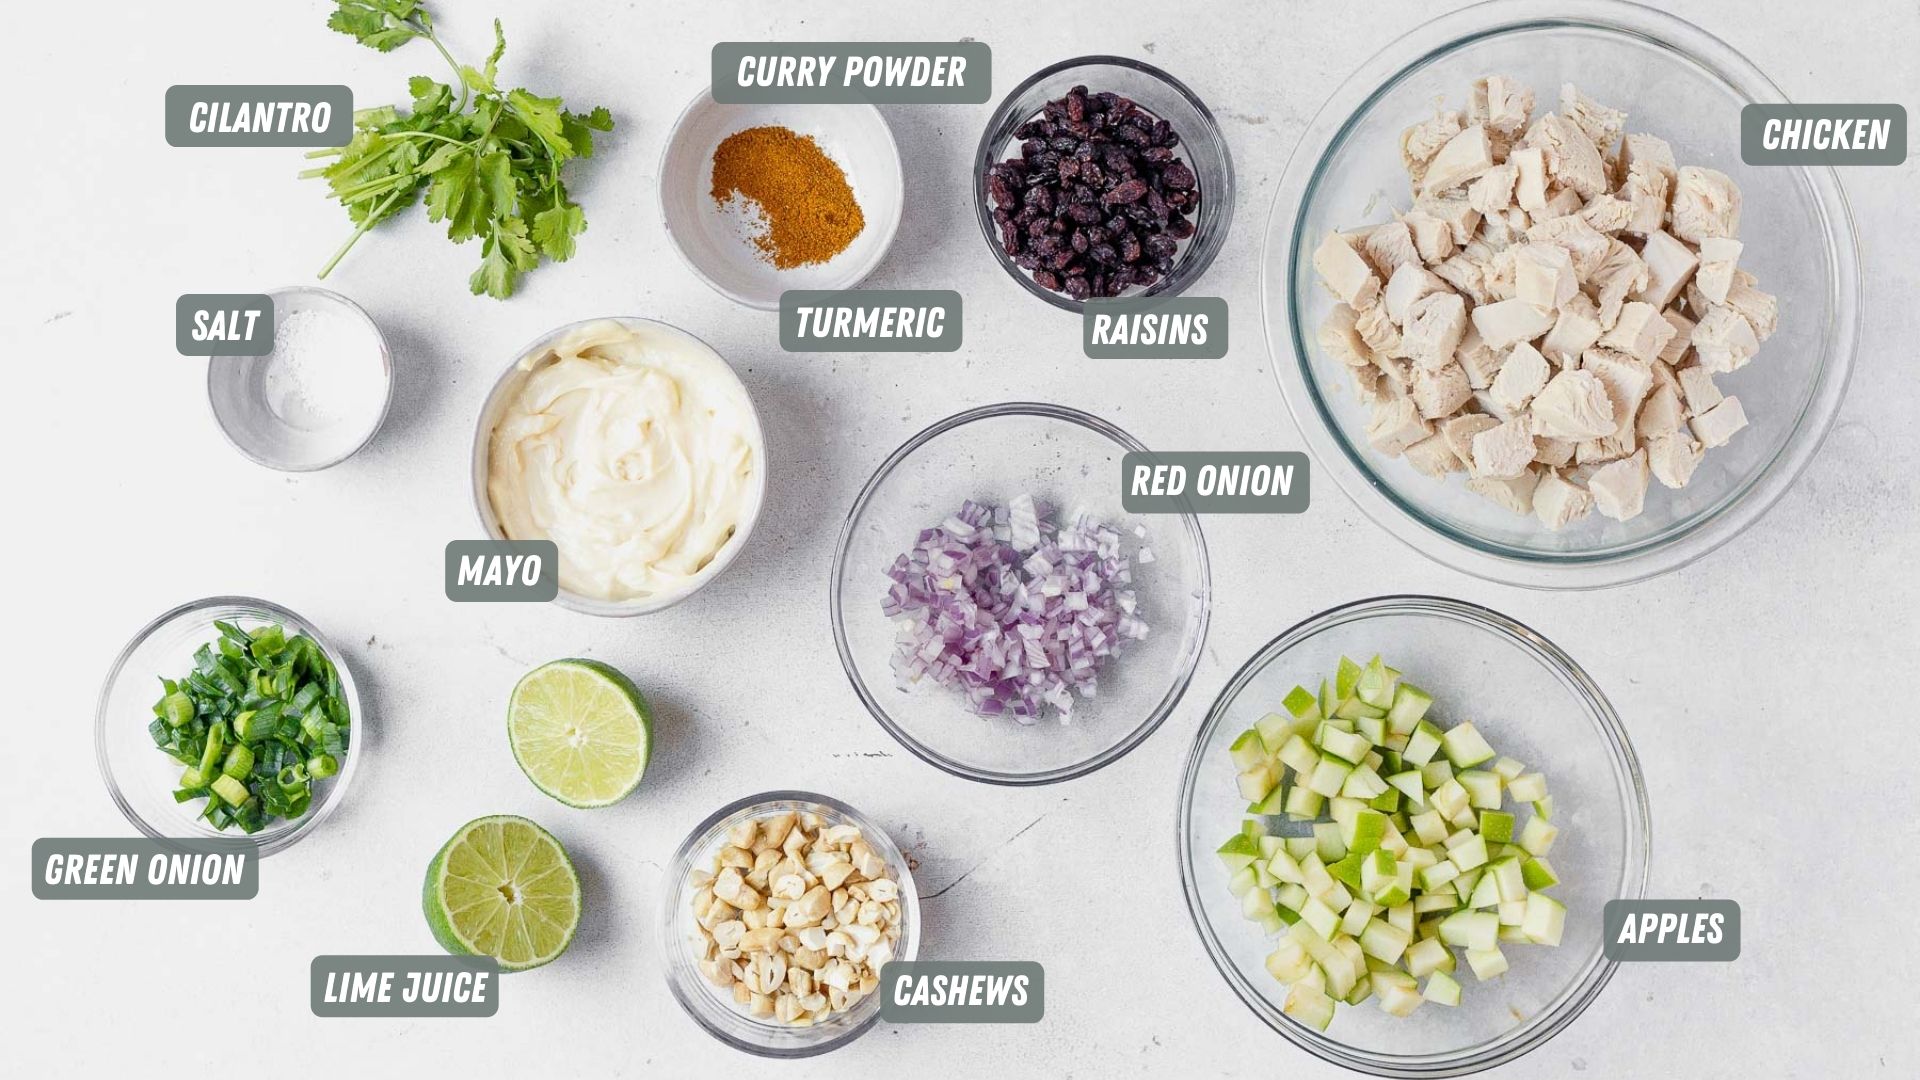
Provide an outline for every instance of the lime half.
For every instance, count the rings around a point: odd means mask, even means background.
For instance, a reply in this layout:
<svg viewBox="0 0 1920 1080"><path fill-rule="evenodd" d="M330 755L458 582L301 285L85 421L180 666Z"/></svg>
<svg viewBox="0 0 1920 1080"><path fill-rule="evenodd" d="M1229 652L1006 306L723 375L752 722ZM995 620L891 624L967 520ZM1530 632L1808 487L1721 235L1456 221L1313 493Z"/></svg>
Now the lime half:
<svg viewBox="0 0 1920 1080"><path fill-rule="evenodd" d="M648 705L638 688L620 672L600 662L565 658L545 664L524 675L511 694L508 715L509 740L518 765L537 788L566 805L583 808L608 806L626 797L640 782L649 758L652 722Z"/></svg>
<svg viewBox="0 0 1920 1080"><path fill-rule="evenodd" d="M531 820L503 815L479 818L462 827L438 852L427 869L422 906L435 939L451 954L493 956L507 972L542 966L565 952L578 926L583 896L576 871L559 841Z"/></svg>

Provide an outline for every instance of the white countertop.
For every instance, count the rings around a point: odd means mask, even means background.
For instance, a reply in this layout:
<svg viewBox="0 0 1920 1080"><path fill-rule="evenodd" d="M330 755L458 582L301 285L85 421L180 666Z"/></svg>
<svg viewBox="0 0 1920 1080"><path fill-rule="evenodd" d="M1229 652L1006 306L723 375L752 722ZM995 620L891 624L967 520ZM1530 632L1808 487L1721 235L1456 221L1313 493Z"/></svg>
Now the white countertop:
<svg viewBox="0 0 1920 1080"><path fill-rule="evenodd" d="M1535 626L1583 661L1625 718L1646 775L1654 822L1651 896L1734 898L1745 910L1744 954L1734 965L1627 965L1582 1019L1503 1077L1904 1076L1920 1071L1913 1028L1920 784L1900 761L1916 747L1907 694L1920 676L1920 514L1916 514L1916 165L1844 174L1861 238L1868 313L1852 392L1826 446L1794 490L1749 532L1698 564L1653 582L1592 594L1531 593L1471 579L1427 561L1360 516L1323 473L1306 516L1209 518L1216 597L1211 636L1190 693L1161 731L1119 764L1079 781L1031 790L986 788L941 774L900 749L859 706L835 659L826 613L826 573L842 513L878 461L912 432L962 406L1025 397L1087 408L1164 449L1299 449L1258 328L1258 261L1275 180L1308 116L1364 56L1431 6L1409 2L1172 5L657 4L512 0L434 6L458 56L479 59L493 14L507 26L506 80L616 112L620 128L573 180L591 223L572 264L542 267L507 304L467 295L477 245L456 250L416 211L370 235L330 280L384 326L399 358L393 414L368 451L318 475L273 474L231 452L206 413L203 364L172 352L170 324L176 295L305 283L348 230L294 150L173 150L161 138L160 99L169 83L348 82L363 105L402 99L406 75L443 72L425 44L383 57L323 28L324 3L195 2L16 11L8 53L15 103L0 325L9 344L8 780L0 786L0 838L16 876L0 897L8 939L0 1002L18 1075L652 1075L1341 1076L1272 1034L1238 1003L1203 955L1180 897L1172 829L1179 766L1211 697L1254 648L1309 613L1368 594L1433 591L1487 604ZM1020 293L983 250L968 200L969 161L990 105L893 109L912 207L873 286L958 288L967 298L966 346L957 355L820 357L781 354L773 315L741 310L698 283L669 251L654 211L653 175L666 126L704 82L715 40L967 37L993 45L996 97L1038 66L1088 51L1140 55L1189 81L1222 119L1242 185L1232 233L1204 283L1237 313L1232 352L1221 362L1085 361L1077 323ZM442 595L441 547L475 531L466 475L473 416L510 349L561 322L613 313L657 315L699 333L737 363L763 411L774 473L770 505L742 559L696 600L651 618L607 622L544 606L450 604ZM92 760L93 695L116 650L150 617L182 600L216 593L256 594L292 607L341 640L372 695L363 772L347 805L315 835L264 865L256 901L226 904L37 902L18 875L33 837L128 834ZM1047 1018L1035 1027L886 1027L828 1058L776 1067L722 1049L668 998L652 939L663 862L694 822L728 799L785 785L833 792L888 824L919 861L930 957L1036 958L1048 968ZM558 832L583 868L588 916L570 953L547 970L510 980L499 1016L488 1021L318 1020L308 1013L306 971L314 954L432 952L418 901L423 866L457 824L488 812L526 813ZM644 787L615 809L572 812L541 796L517 771L500 730L507 690L531 663L592 655L630 672L659 707L658 746ZM1679 7L1750 57L1797 101L1919 101L1913 4L1795 5L1713 0ZM198 532L202 499L232 528Z"/></svg>

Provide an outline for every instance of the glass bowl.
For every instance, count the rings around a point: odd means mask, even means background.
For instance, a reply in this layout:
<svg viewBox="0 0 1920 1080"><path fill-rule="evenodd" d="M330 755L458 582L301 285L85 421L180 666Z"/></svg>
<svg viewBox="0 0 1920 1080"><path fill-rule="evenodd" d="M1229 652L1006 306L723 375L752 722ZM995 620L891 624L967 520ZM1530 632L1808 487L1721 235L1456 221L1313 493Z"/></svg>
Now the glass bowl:
<svg viewBox="0 0 1920 1080"><path fill-rule="evenodd" d="M318 827L339 806L355 774L365 737L365 713L350 664L328 638L307 621L283 607L255 598L226 596L193 601L162 614L137 633L114 662L100 694L95 725L96 755L110 796L133 825L145 836L156 839L251 839L263 857L288 848ZM160 678L178 678L193 670L193 653L202 645L219 639L215 620L231 622L244 628L278 622L291 634L304 632L320 646L339 674L351 718L350 739L338 774L317 782L311 809L298 819L276 821L249 837L237 829L218 831L197 817L204 805L199 799L177 804L172 796L183 766L154 745L147 727L154 718L152 707L162 694Z"/></svg>
<svg viewBox="0 0 1920 1080"><path fill-rule="evenodd" d="M1480 577L1535 588L1592 588L1653 577L1703 556L1751 525L1788 489L1814 455L1834 419L1852 366L1859 328L1860 286L1854 229L1838 177L1828 167L1744 167L1739 150L1740 107L1752 102L1785 102L1781 91L1731 47L1680 18L1615 0L1572 0L1544 13L1537 5L1499 0L1440 17L1393 42L1349 77L1307 128L1276 193L1263 260L1263 314L1273 366L1287 404L1319 463L1371 519L1431 558ZM1316 330L1335 302L1312 273L1311 250L1327 232L1381 221L1407 197L1398 141L1401 130L1432 112L1436 98L1462 108L1470 81L1487 73L1508 74L1535 88L1542 111L1554 107L1561 82L1572 81L1593 99L1628 112L1628 129L1669 139L1680 163L1725 170L1744 192L1742 265L1780 299L1779 330L1748 367L1718 379L1724 392L1738 395L1752 424L1728 444L1708 452L1688 487L1674 492L1654 482L1643 515L1621 524L1596 514L1557 533L1467 490L1458 477L1437 482L1371 450L1364 436L1369 412L1353 394L1345 367L1316 344Z"/></svg>
<svg viewBox="0 0 1920 1080"><path fill-rule="evenodd" d="M1375 1076L1419 1078L1462 1075L1511 1061L1560 1032L1587 1007L1611 978L1615 964L1602 955L1602 909L1608 899L1641 897L1648 868L1649 812L1638 763L1619 719L1600 690L1572 659L1532 629L1489 609L1439 597L1393 596L1355 602L1310 618L1270 641L1236 673L1208 712L1187 762L1179 804L1178 843L1187 905L1206 950L1235 993L1272 1029L1322 1059ZM1392 1017L1372 1002L1340 1007L1325 1034L1281 1013L1286 990L1263 966L1275 943L1243 916L1215 850L1242 822L1247 800L1239 795L1228 746L1297 684L1317 686L1344 654L1362 662L1377 653L1434 696L1433 714L1444 727L1470 718L1497 750L1544 774L1555 801L1553 823L1562 830L1550 859L1564 880L1553 892L1569 909L1561 946L1515 948L1510 972L1486 984L1462 973L1463 999L1458 1008L1423 1007L1407 1018ZM1277 831L1310 836L1307 826L1282 823Z"/></svg>
<svg viewBox="0 0 1920 1080"><path fill-rule="evenodd" d="M986 126L974 158L973 187L977 220L988 247L1001 266L1024 289L1059 308L1080 312L1084 302L1036 285L1029 272L1016 265L1001 246L985 181L988 167L1019 153L1014 131L1076 85L1086 85L1091 92L1112 92L1126 97L1170 124L1181 139L1175 151L1195 172L1202 197L1194 234L1180 243L1173 271L1145 290L1130 288L1123 296L1178 295L1204 274L1225 241L1234 203L1234 176L1227 144L1212 113L1187 86L1160 69L1135 60L1114 56L1087 56L1059 62L1034 74L1014 89L999 105Z"/></svg>
<svg viewBox="0 0 1920 1080"><path fill-rule="evenodd" d="M505 540L487 489L491 435L503 412L526 380L532 364L539 360L554 344L580 328L606 322L677 338L693 349L708 354L733 381L749 411L755 451L759 457L752 502L730 538L714 557L681 590L619 600L610 600L583 595L560 586L554 603L568 610L603 617L627 617L654 613L682 602L714 580L739 556L754 528L765 502L769 474L764 434L750 393L724 358L707 343L683 329L661 321L640 317L606 317L582 320L557 327L515 352L484 402L477 421L471 452L471 489L477 515L486 538Z"/></svg>
<svg viewBox="0 0 1920 1080"><path fill-rule="evenodd" d="M888 457L861 491L843 526L830 580L830 610L838 653L855 691L879 723L914 755L952 774L978 781L1008 785L1043 785L1084 775L1119 759L1153 733L1182 697L1190 681L1206 634L1211 602L1208 554L1194 515L1130 515L1121 506L1120 460L1125 453L1147 449L1129 435L1095 416L1058 405L1006 402L957 414L928 427ZM1055 521L1082 510L1118 530L1129 555L1148 545L1156 560L1133 567L1139 614L1152 630L1101 671L1096 698L1078 700L1068 725L1048 716L1031 725L972 714L958 689L925 683L909 691L897 685L891 665L898 627L881 610L894 558L912 547L920 530L936 526L968 499L999 504L1024 493L1056 507Z"/></svg>
<svg viewBox="0 0 1920 1080"><path fill-rule="evenodd" d="M879 1018L881 995L876 992L854 1003L853 1007L811 1027L793 1027L754 1018L705 978L696 966L703 957L691 910L694 893L689 877L695 869L707 870L730 828L743 821L789 810L813 812L831 824L853 824L894 873L900 891L901 931L894 959L911 962L916 957L920 943L918 898L908 861L883 828L848 805L826 796L802 791L773 791L744 798L722 807L696 826L676 852L666 877L659 936L669 990L692 1019L712 1036L733 1048L763 1057L798 1058L822 1054L851 1042L871 1029Z"/></svg>

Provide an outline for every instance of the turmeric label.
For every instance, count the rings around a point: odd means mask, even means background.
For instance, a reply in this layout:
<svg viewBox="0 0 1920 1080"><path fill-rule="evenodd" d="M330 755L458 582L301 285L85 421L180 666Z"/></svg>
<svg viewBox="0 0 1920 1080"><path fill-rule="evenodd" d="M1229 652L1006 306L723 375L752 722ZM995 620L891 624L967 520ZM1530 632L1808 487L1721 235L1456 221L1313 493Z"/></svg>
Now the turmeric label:
<svg viewBox="0 0 1920 1080"><path fill-rule="evenodd" d="M737 195L756 203L764 226L752 240L765 259L781 270L825 262L842 252L864 228L864 215L840 166L813 139L777 125L742 129L724 139L713 156L711 195L721 206Z"/></svg>

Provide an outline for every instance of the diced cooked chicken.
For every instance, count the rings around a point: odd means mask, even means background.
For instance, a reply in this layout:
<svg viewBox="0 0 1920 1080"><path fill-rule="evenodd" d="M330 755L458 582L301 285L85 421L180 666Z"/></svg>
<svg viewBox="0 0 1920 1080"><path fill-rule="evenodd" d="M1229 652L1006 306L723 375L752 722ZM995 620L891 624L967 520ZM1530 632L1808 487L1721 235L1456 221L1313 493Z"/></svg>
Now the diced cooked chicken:
<svg viewBox="0 0 1920 1080"><path fill-rule="evenodd" d="M1489 393L1500 407L1511 415L1522 411L1546 383L1553 373L1552 367L1541 353L1526 341L1514 345L1489 387Z"/></svg>
<svg viewBox="0 0 1920 1080"><path fill-rule="evenodd" d="M1492 478L1512 478L1520 476L1532 465L1536 450L1533 435L1525 418L1516 417L1474 436L1471 454L1475 475Z"/></svg>
<svg viewBox="0 0 1920 1080"><path fill-rule="evenodd" d="M1688 410L1694 414L1704 413L1720 403L1723 397L1713 380L1711 372L1704 367L1697 365L1680 369L1677 374Z"/></svg>
<svg viewBox="0 0 1920 1080"><path fill-rule="evenodd" d="M1367 432L1368 441L1378 451L1390 457L1397 457L1409 446L1425 438L1432 433L1430 424L1420 417L1413 402L1405 398L1394 398L1375 405Z"/></svg>
<svg viewBox="0 0 1920 1080"><path fill-rule="evenodd" d="M1492 147L1486 129L1479 125L1472 125L1452 137L1427 163L1420 185L1422 192L1437 194L1464 185L1495 165Z"/></svg>
<svg viewBox="0 0 1920 1080"><path fill-rule="evenodd" d="M1736 269L1733 275L1733 281L1726 298L1726 304L1740 313L1747 321L1760 341L1765 341L1774 333L1777 323L1777 301L1775 297L1758 289L1754 277L1745 271Z"/></svg>
<svg viewBox="0 0 1920 1080"><path fill-rule="evenodd" d="M1472 452L1472 440L1479 434L1498 426L1500 422L1497 418L1481 413L1461 413L1439 424L1440 433L1452 451L1466 466L1469 471L1474 471Z"/></svg>
<svg viewBox="0 0 1920 1080"><path fill-rule="evenodd" d="M1649 272L1643 260L1627 245L1616 239L1611 239L1607 255L1585 280L1585 287L1596 299L1597 317L1602 326L1610 330L1617 324L1619 315L1628 297L1644 288L1649 281Z"/></svg>
<svg viewBox="0 0 1920 1080"><path fill-rule="evenodd" d="M1577 444L1571 440L1535 435L1536 450L1535 461L1540 464L1556 468L1565 465L1575 457Z"/></svg>
<svg viewBox="0 0 1920 1080"><path fill-rule="evenodd" d="M1401 216L1401 220L1410 232L1422 262L1430 265L1449 258L1457 248L1451 225L1445 220L1425 210L1416 207Z"/></svg>
<svg viewBox="0 0 1920 1080"><path fill-rule="evenodd" d="M1633 446L1634 420L1640 406L1653 387L1652 361L1644 361L1603 346L1597 346L1583 354L1582 369L1591 373L1605 386L1616 426L1611 435L1629 447Z"/></svg>
<svg viewBox="0 0 1920 1080"><path fill-rule="evenodd" d="M1576 365L1581 355L1598 341L1603 332L1594 302L1581 293L1561 307L1554 325L1542 341L1541 352L1562 367Z"/></svg>
<svg viewBox="0 0 1920 1080"><path fill-rule="evenodd" d="M1533 124L1522 141L1525 146L1537 146L1546 153L1548 178L1575 191L1583 201L1608 189L1607 169L1599 151L1585 133L1562 116L1552 112L1541 115Z"/></svg>
<svg viewBox="0 0 1920 1080"><path fill-rule="evenodd" d="M1712 408L1693 417L1691 423L1691 429L1695 437L1707 447L1723 446L1738 431L1747 425L1747 419L1737 397L1727 396Z"/></svg>
<svg viewBox="0 0 1920 1080"><path fill-rule="evenodd" d="M1389 356L1376 352L1371 357L1373 366L1383 377L1383 388L1391 397L1404 397L1411 386L1413 368L1409 361Z"/></svg>
<svg viewBox="0 0 1920 1080"><path fill-rule="evenodd" d="M1685 432L1674 432L1650 439L1645 446L1652 475L1664 486L1671 489L1683 488L1688 484L1703 456L1703 447Z"/></svg>
<svg viewBox="0 0 1920 1080"><path fill-rule="evenodd" d="M1465 371L1471 387L1476 390L1483 390L1489 387L1504 361L1506 355L1487 346L1477 329L1470 321L1456 352L1456 359Z"/></svg>
<svg viewBox="0 0 1920 1080"><path fill-rule="evenodd" d="M1421 266L1421 258L1409 228L1400 220L1379 225L1367 233L1363 243L1363 252L1380 279L1387 280L1402 265Z"/></svg>
<svg viewBox="0 0 1920 1080"><path fill-rule="evenodd" d="M1598 232L1613 235L1625 230L1634 217L1634 208L1631 204L1609 193L1602 193L1587 201L1579 213L1582 219Z"/></svg>
<svg viewBox="0 0 1920 1080"><path fill-rule="evenodd" d="M1356 312L1355 328L1368 348L1378 355L1395 356L1402 352L1401 336L1396 325L1387 312L1384 305L1377 300Z"/></svg>
<svg viewBox="0 0 1920 1080"><path fill-rule="evenodd" d="M1385 380L1377 369L1370 365L1364 369L1356 368L1353 372L1356 395L1363 404L1372 406L1396 396L1386 385Z"/></svg>
<svg viewBox="0 0 1920 1080"><path fill-rule="evenodd" d="M1483 304L1495 299L1486 288L1484 276L1485 263L1462 252L1431 266L1434 273L1476 304Z"/></svg>
<svg viewBox="0 0 1920 1080"><path fill-rule="evenodd" d="M1468 186L1467 196L1469 205L1484 216L1504 212L1512 206L1517 173L1516 167L1510 164L1499 164L1485 171Z"/></svg>
<svg viewBox="0 0 1920 1080"><path fill-rule="evenodd" d="M1703 366L1712 372L1721 373L1734 371L1746 364L1758 349L1759 341L1752 326L1740 312L1727 305L1711 305L1694 328L1690 341Z"/></svg>
<svg viewBox="0 0 1920 1080"><path fill-rule="evenodd" d="M1520 515L1526 515L1532 513L1532 499L1539 477L1538 471L1530 470L1512 479L1481 476L1473 476L1466 482L1469 489L1493 501L1508 511Z"/></svg>
<svg viewBox="0 0 1920 1080"><path fill-rule="evenodd" d="M1515 270L1515 293L1518 298L1538 308L1556 309L1570 299L1579 289L1571 255L1563 248L1550 244L1527 244L1513 250Z"/></svg>
<svg viewBox="0 0 1920 1080"><path fill-rule="evenodd" d="M1402 344L1406 354L1419 366L1432 369L1447 365L1452 359L1468 323L1465 301L1456 293L1446 291L1427 294L1414 301L1408 308L1402 330Z"/></svg>
<svg viewBox="0 0 1920 1080"><path fill-rule="evenodd" d="M1407 447L1404 452L1405 459L1413 468L1427 476L1438 479L1450 472L1463 471L1465 464L1458 458L1442 435L1436 433Z"/></svg>
<svg viewBox="0 0 1920 1080"><path fill-rule="evenodd" d="M1599 344L1619 351L1642 361L1651 362L1657 360L1677 330L1664 319L1658 309L1643 302L1635 301L1624 305L1618 318L1611 329L1601 338Z"/></svg>
<svg viewBox="0 0 1920 1080"><path fill-rule="evenodd" d="M1535 434L1577 441L1600 438L1615 431L1619 426L1607 388L1593 372L1580 369L1567 369L1557 373L1533 399L1530 413Z"/></svg>
<svg viewBox="0 0 1920 1080"><path fill-rule="evenodd" d="M1624 138L1619 160L1617 194L1632 207L1632 216L1623 231L1644 235L1662 228L1665 223L1669 199L1676 171L1671 149L1664 140L1645 134L1629 134Z"/></svg>
<svg viewBox="0 0 1920 1080"><path fill-rule="evenodd" d="M1580 92L1571 82L1562 85L1560 99L1560 114L1587 136L1603 157L1624 132L1626 113L1597 103Z"/></svg>
<svg viewBox="0 0 1920 1080"><path fill-rule="evenodd" d="M1356 251L1351 238L1337 232L1330 232L1313 254L1313 265L1323 282L1338 299L1357 310L1366 307L1378 294L1380 282L1364 258Z"/></svg>
<svg viewBox="0 0 1920 1080"><path fill-rule="evenodd" d="M1577 444L1575 458L1580 465L1596 465L1624 458L1634 451L1637 443L1631 433L1623 434L1617 432L1597 439L1584 440Z"/></svg>
<svg viewBox="0 0 1920 1080"><path fill-rule="evenodd" d="M1714 237L1737 238L1742 199L1738 188L1729 177L1719 171L1697 166L1685 166L1678 170L1671 198L1671 230L1676 237L1697 244Z"/></svg>
<svg viewBox="0 0 1920 1080"><path fill-rule="evenodd" d="M1414 186L1419 188L1429 161L1466 126L1461 113L1444 111L1405 130L1401 137L1401 150L1403 163Z"/></svg>
<svg viewBox="0 0 1920 1080"><path fill-rule="evenodd" d="M1660 354L1659 359L1669 366L1677 365L1683 360L1690 345L1691 334L1695 325L1694 321L1675 310L1669 308L1661 314L1675 330L1675 334Z"/></svg>
<svg viewBox="0 0 1920 1080"><path fill-rule="evenodd" d="M1514 201L1521 209L1531 212L1543 211L1547 204L1547 164L1544 150L1538 147L1524 147L1514 150L1508 157L1506 163L1514 167L1516 174Z"/></svg>
<svg viewBox="0 0 1920 1080"><path fill-rule="evenodd" d="M1468 117L1470 121L1482 124L1492 132L1512 138L1517 136L1526 128L1535 104L1535 96L1532 89L1507 76L1491 75L1473 82L1470 92Z"/></svg>
<svg viewBox="0 0 1920 1080"><path fill-rule="evenodd" d="M1417 264L1406 264L1397 268L1389 279L1382 296L1382 303L1389 318L1398 324L1404 324L1407 312L1414 302L1429 294L1449 291L1446 282Z"/></svg>
<svg viewBox="0 0 1920 1080"><path fill-rule="evenodd" d="M1336 304L1319 327L1317 339L1323 349L1349 367L1364 367L1368 365L1367 346L1356 328L1356 312L1345 304Z"/></svg>
<svg viewBox="0 0 1920 1080"><path fill-rule="evenodd" d="M1453 414L1473 396L1464 369L1457 362L1449 362L1436 369L1415 366L1410 396L1421 416L1426 419L1442 419Z"/></svg>
<svg viewBox="0 0 1920 1080"><path fill-rule="evenodd" d="M1640 255L1647 269L1648 278L1646 286L1633 294L1633 298L1660 308L1670 305L1694 275L1699 263L1694 251L1666 232L1656 228L1648 232Z"/></svg>
<svg viewBox="0 0 1920 1080"><path fill-rule="evenodd" d="M1520 342L1534 340L1551 329L1555 321L1553 310L1540 308L1521 299L1513 298L1475 307L1471 313L1472 322L1487 345L1497 350L1505 350Z"/></svg>
<svg viewBox="0 0 1920 1080"><path fill-rule="evenodd" d="M1542 219L1546 219L1580 214L1584 207L1584 201L1580 194L1570 187L1551 185L1545 207L1533 216Z"/></svg>
<svg viewBox="0 0 1920 1080"><path fill-rule="evenodd" d="M1491 251L1501 251L1524 241L1526 229L1531 225L1531 217L1527 212L1516 207L1510 207L1504 211L1484 215L1475 242L1486 247Z"/></svg>
<svg viewBox="0 0 1920 1080"><path fill-rule="evenodd" d="M1430 214L1446 223L1456 245L1464 247L1474 239L1474 234L1481 221L1481 214L1472 208L1465 194L1460 192L1441 195L1429 195L1416 201L1414 209Z"/></svg>
<svg viewBox="0 0 1920 1080"><path fill-rule="evenodd" d="M1495 251L1488 257L1483 275L1484 287L1494 301L1514 298L1517 294L1517 251L1513 246Z"/></svg>
<svg viewBox="0 0 1920 1080"><path fill-rule="evenodd" d="M1693 280L1704 296L1713 303L1727 303L1729 289L1733 286L1737 260L1744 246L1740 241L1723 237L1713 237L1700 242L1698 257L1701 262Z"/></svg>
<svg viewBox="0 0 1920 1080"><path fill-rule="evenodd" d="M1555 473L1549 471L1542 474L1532 493L1532 505L1535 516L1550 530L1558 530L1573 522L1586 517L1593 507L1593 498L1587 490L1568 482Z"/></svg>
<svg viewBox="0 0 1920 1080"><path fill-rule="evenodd" d="M1656 385L1640 408L1636 422L1635 433L1639 439L1646 440L1670 434L1680 429L1686 422L1686 411L1677 392L1670 386Z"/></svg>
<svg viewBox="0 0 1920 1080"><path fill-rule="evenodd" d="M1666 177L1670 180L1677 174L1676 161L1669 142L1654 135L1643 133L1633 133L1624 135L1618 161L1617 180L1623 184L1635 172Z"/></svg>
<svg viewBox="0 0 1920 1080"><path fill-rule="evenodd" d="M1636 451L1633 455L1602 466L1589 477L1587 487L1594 499L1596 507L1603 515L1623 522L1639 515L1644 508L1644 499L1648 484L1647 455L1645 451Z"/></svg>
<svg viewBox="0 0 1920 1080"><path fill-rule="evenodd" d="M1617 241L1598 231L1576 214L1536 219L1526 232L1531 242L1552 244L1564 248L1572 258L1577 275L1584 281L1604 263L1610 250Z"/></svg>

